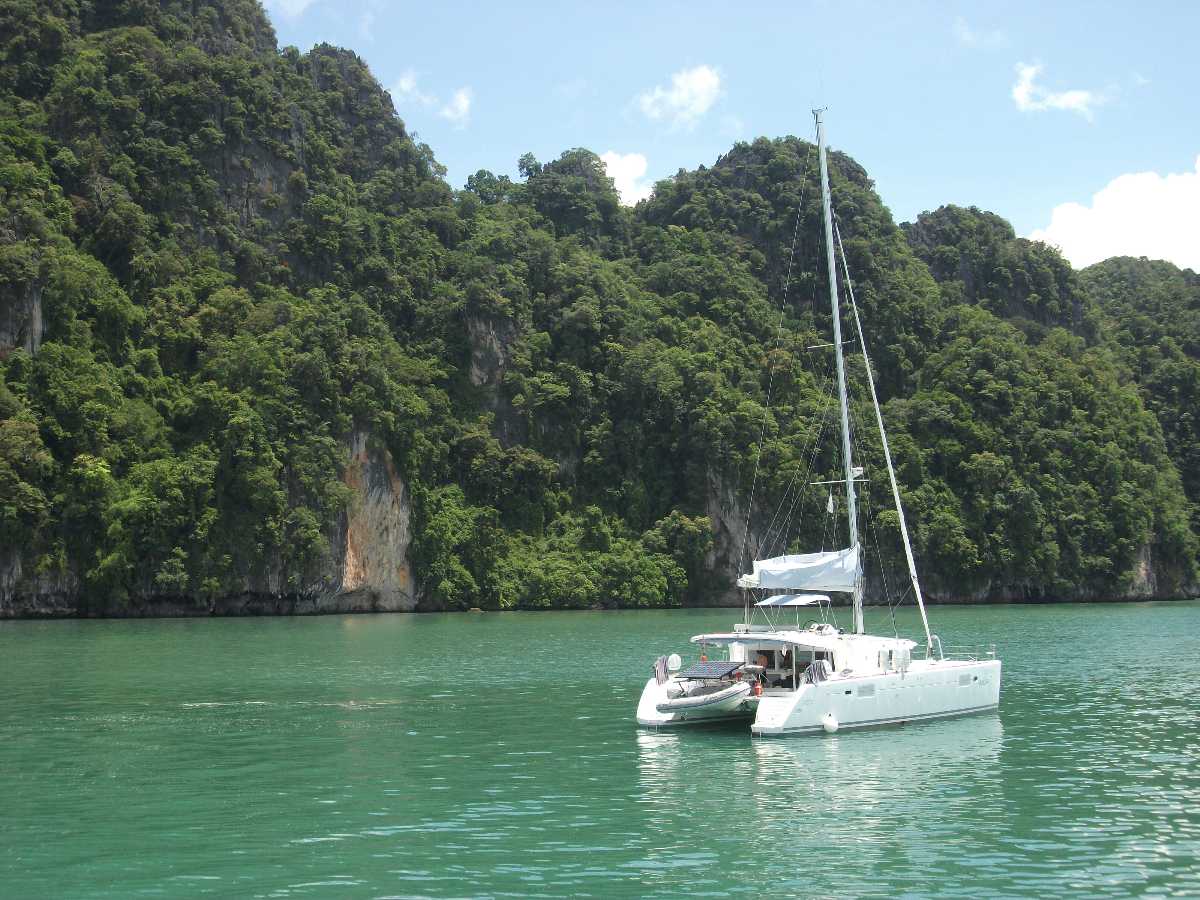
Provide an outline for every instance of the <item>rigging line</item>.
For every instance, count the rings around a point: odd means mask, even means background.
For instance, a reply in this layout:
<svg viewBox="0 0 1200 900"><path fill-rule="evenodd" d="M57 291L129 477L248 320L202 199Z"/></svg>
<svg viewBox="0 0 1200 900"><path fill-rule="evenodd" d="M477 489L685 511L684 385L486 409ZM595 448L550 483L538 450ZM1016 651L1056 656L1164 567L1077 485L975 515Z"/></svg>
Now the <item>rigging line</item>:
<svg viewBox="0 0 1200 900"><path fill-rule="evenodd" d="M828 603L829 617L829 621L833 624L835 628L838 627L836 614L832 597L831 596Z"/></svg>
<svg viewBox="0 0 1200 900"><path fill-rule="evenodd" d="M867 521L879 566L880 578L883 589L884 600L887 605L894 633L898 638L898 628L895 617L895 608L892 601L892 593L888 576L888 568L885 563L876 517L874 513L870 487L864 493L864 504L866 508ZM865 441L861 440L857 431L855 437L855 445L860 459L865 461L867 457L864 448ZM870 604L876 606L882 604Z"/></svg>
<svg viewBox="0 0 1200 900"><path fill-rule="evenodd" d="M883 551L883 543L880 538L878 523L874 510L870 486L863 494L867 522L879 567L884 602L887 605L894 632L898 637L898 628L895 617L895 608L901 600L893 601L893 592ZM860 427L861 423L858 411L852 407L850 412L854 426L852 437L857 453L857 457L865 463L868 458L866 451L866 440ZM873 603L868 605L877 607L885 604Z"/></svg>
<svg viewBox="0 0 1200 900"><path fill-rule="evenodd" d="M841 253L844 275L862 353L864 368L880 435L881 443L890 481L911 582L927 640L927 644L932 644L932 636L918 578L914 556L906 525L899 485L895 472L880 408L860 317L857 308L852 281L849 274L848 263L838 224L835 217L833 228L837 246Z"/></svg>
<svg viewBox="0 0 1200 900"><path fill-rule="evenodd" d="M814 469L816 456L820 448L822 439L828 425L832 406L828 403L832 387L832 381L830 381L830 392L826 395L817 429L811 441L807 443L801 456L801 461L807 456L807 462L796 472L804 471L804 476L794 493L785 494L778 507L772 525L778 520L778 527L773 527L768 530L768 540L763 542L769 544L770 540L778 540L782 552L786 552L790 522L795 509L802 499L810 476ZM785 515L779 516L785 505L789 506ZM797 535L803 520L803 514L797 526ZM791 496L790 504L785 504L789 495Z"/></svg>
<svg viewBox="0 0 1200 900"><path fill-rule="evenodd" d="M830 402L833 383L832 378L829 382L830 389L825 398L825 402L822 406L822 411L817 434L812 444L806 469L810 472L815 471L815 463L821 447L824 435L829 426L833 411L833 406ZM799 540L805 519L805 507L801 505L799 518L795 523L794 533L796 540ZM789 510L788 515L789 519L795 507ZM785 530L784 538L785 546L787 542L787 535Z"/></svg>
<svg viewBox="0 0 1200 900"><path fill-rule="evenodd" d="M829 535L829 530L832 521L835 529L834 539L836 542L836 522L833 515L826 513L822 522L822 532L820 548L820 552L825 552L827 539Z"/></svg>
<svg viewBox="0 0 1200 900"><path fill-rule="evenodd" d="M793 470L791 481L788 481L787 487L775 508L775 513L767 527L767 534L773 534L775 523L779 518L784 506L788 506L787 513L779 524L780 532L787 532L787 519L796 507L796 498L792 499L791 506L786 501L790 497L793 484L800 479L800 473L804 472L803 481L808 481L811 464L807 468ZM809 448L810 440L806 440L796 459L803 462L804 458L809 455ZM833 379L827 379L825 394L827 403L829 398L833 393ZM816 436L810 439L820 443L820 436ZM821 379L816 379L814 371L814 378L819 386ZM803 484L799 488L799 493L803 493ZM824 415L824 408L823 403L820 409Z"/></svg>
<svg viewBox="0 0 1200 900"><path fill-rule="evenodd" d="M869 526L869 534L863 542L865 554L873 546L875 557L878 561L884 602L888 607L894 633L898 636L892 595L877 525L869 485L863 495L866 519ZM865 466L868 456L865 450L865 438L860 429L861 421L852 403L847 410L848 416L848 427L852 444L859 460ZM843 254L843 276L848 292L852 294L853 290L840 241L840 233L837 233L835 242ZM884 603L867 603L868 606L877 607ZM835 213L833 218L837 221Z"/></svg>
<svg viewBox="0 0 1200 900"><path fill-rule="evenodd" d="M763 541L766 552L770 553L771 545L776 533L776 526L780 519L780 515L788 499L795 490L798 494L803 488L797 487L802 469L802 465L798 465L793 468L792 474L784 490L783 495L772 517L765 530ZM798 457L802 461L807 450ZM783 527L781 522L779 527Z"/></svg>
<svg viewBox="0 0 1200 900"><path fill-rule="evenodd" d="M830 371L822 378L814 361L810 342L806 341L801 347L800 363L804 371L811 372L819 396L822 392L820 385L822 381L826 381L826 388L823 392L827 398L832 395L833 383L833 375ZM806 279L811 288L810 305L808 311L808 327L815 335L816 309L819 286L814 273L809 273L813 276ZM817 155L817 146L813 144L805 166L801 187L801 197L808 191L808 178L813 169L813 162ZM819 415L826 415L826 409L822 405L819 409ZM795 501L794 499L787 516L795 510ZM786 544L786 518L784 527L784 538ZM815 446L819 446L820 440L819 434ZM814 462L810 461L809 470L811 471ZM812 453L812 460L815 461L816 454ZM808 454L806 452L801 454L801 458ZM781 500L779 510L784 505Z"/></svg>
<svg viewBox="0 0 1200 900"><path fill-rule="evenodd" d="M782 522L777 529L776 524L779 520L781 512L789 499L799 495L802 491L802 487L798 486L800 469L797 465L772 518L765 532L763 542L764 553L770 556L779 555L774 549L777 538L783 530Z"/></svg>
<svg viewBox="0 0 1200 900"><path fill-rule="evenodd" d="M803 367L812 374L817 387L817 396L823 395L823 399L817 406L817 414L811 418L817 418L818 428L811 447L806 447L800 458L808 457L806 471L811 474L815 469L815 463L834 407L831 402L836 383L832 367L826 359L826 374L822 377L819 373L813 357L812 347L806 345L803 349ZM802 489L800 495L794 498L782 523L783 541L786 547L787 541L788 523L795 512L798 503L804 494ZM816 278L811 278L812 294L810 305L810 323L815 324L818 287ZM802 504L800 518L795 524L794 533L798 539L803 526L804 514Z"/></svg>
<svg viewBox="0 0 1200 900"><path fill-rule="evenodd" d="M833 388L833 382L830 378L829 387L823 406L823 410L818 429L812 444L806 471L810 473L815 470L815 461L820 449L821 442L832 417L833 406L830 402ZM782 538L785 548L787 544L787 524L790 520L803 494L802 489L796 495L781 526L783 530ZM795 525L794 533L798 539L804 520L804 507L800 506L801 514Z"/></svg>
<svg viewBox="0 0 1200 900"><path fill-rule="evenodd" d="M744 571L744 566L747 561L746 552L750 531L750 524L757 484L758 472L761 464L762 452L769 415L775 372L775 365L768 361L768 384L765 400L764 412L756 456L749 499L747 506L742 545L739 555L739 565ZM804 205L804 192L807 182L807 161L806 168L802 174L800 190L783 292L780 299L780 312L779 323L776 330L776 342L781 338L787 308L787 296L790 290L792 270L800 227L801 215ZM770 360L770 353L768 349L768 360Z"/></svg>
<svg viewBox="0 0 1200 900"><path fill-rule="evenodd" d="M777 538L786 537L789 520L803 492L812 470L816 452L828 421L829 406L828 402L832 394L833 383L830 379L822 409L822 415L818 429L810 441L806 441L799 458L801 462L809 455L810 447L814 451L807 465L797 466L767 528L763 543L769 554L772 541ZM788 505L788 512L781 517L784 505ZM790 505L786 504L790 495L792 497ZM796 489L794 495L792 491L794 485ZM799 478L803 471L805 477Z"/></svg>

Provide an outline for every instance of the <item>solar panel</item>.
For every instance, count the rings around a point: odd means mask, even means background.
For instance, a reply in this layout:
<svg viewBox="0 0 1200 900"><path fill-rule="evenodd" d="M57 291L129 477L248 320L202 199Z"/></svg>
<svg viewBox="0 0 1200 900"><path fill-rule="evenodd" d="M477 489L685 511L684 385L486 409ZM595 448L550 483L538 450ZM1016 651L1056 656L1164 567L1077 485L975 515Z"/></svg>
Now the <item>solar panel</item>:
<svg viewBox="0 0 1200 900"><path fill-rule="evenodd" d="M732 661L711 661L697 663L685 671L680 673L679 677L693 679L717 679L726 677L741 667L744 663Z"/></svg>

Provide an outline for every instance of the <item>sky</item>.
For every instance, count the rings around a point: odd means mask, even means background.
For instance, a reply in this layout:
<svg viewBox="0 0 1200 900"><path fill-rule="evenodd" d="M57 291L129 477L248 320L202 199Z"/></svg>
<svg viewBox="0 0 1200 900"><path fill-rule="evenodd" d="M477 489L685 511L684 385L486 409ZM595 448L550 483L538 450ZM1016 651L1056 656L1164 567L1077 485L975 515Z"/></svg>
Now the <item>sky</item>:
<svg viewBox="0 0 1200 900"><path fill-rule="evenodd" d="M408 129L430 145L455 189L480 168L517 178L517 159L528 151L544 162L578 146L600 153L627 204L647 194L656 180L713 162L739 140L792 135L813 139L812 107L824 107L828 142L863 164L898 223L948 203L991 209L1012 222L1018 234L1056 244L1077 268L1114 255L1149 256L1200 270L1200 1L1126 3L1026 2L874 2L798 0L788 3L671 2L539 3L405 2L401 0L265 0L281 45L335 44L357 51L388 91Z"/></svg>

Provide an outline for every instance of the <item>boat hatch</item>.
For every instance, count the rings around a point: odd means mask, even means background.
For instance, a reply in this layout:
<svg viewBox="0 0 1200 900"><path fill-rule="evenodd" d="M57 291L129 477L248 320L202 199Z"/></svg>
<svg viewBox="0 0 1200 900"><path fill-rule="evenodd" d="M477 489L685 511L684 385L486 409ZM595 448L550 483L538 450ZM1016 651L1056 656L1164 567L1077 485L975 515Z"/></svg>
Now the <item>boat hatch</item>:
<svg viewBox="0 0 1200 900"><path fill-rule="evenodd" d="M727 677L743 665L741 661L708 661L697 663L685 671L680 673L678 677L682 679L719 679Z"/></svg>

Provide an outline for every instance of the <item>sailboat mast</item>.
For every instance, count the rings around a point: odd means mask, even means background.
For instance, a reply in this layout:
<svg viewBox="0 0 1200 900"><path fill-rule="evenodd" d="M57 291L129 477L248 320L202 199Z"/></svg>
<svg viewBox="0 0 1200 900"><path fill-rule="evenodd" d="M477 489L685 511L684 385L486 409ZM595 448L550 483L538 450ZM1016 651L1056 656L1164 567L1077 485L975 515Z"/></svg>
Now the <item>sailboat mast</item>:
<svg viewBox="0 0 1200 900"><path fill-rule="evenodd" d="M858 543L856 496L852 455L848 404L837 282L827 158L821 110L812 110L816 124L822 195L826 253L833 326L833 336L840 410L850 546L855 547ZM864 633L861 575L856 581L853 597L854 633Z"/></svg>

